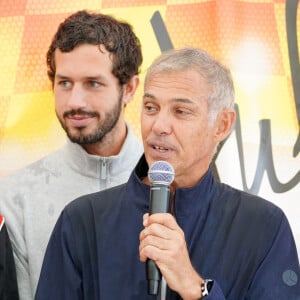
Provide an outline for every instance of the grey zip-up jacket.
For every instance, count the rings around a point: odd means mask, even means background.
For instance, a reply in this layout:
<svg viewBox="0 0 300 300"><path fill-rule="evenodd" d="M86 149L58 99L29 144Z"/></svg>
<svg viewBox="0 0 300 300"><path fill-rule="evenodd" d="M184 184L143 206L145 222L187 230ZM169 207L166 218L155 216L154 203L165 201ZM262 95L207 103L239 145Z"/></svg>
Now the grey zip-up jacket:
<svg viewBox="0 0 300 300"><path fill-rule="evenodd" d="M79 196L98 191L126 182L143 152L142 143L133 133L129 125L127 125L127 137L119 154L111 157L101 157L94 155L90 155L80 146L69 141L65 146L36 162L0 180L0 211L5 217L14 252L19 290L20 300L32 300L35 292L45 251L49 238L57 219L65 205Z"/></svg>

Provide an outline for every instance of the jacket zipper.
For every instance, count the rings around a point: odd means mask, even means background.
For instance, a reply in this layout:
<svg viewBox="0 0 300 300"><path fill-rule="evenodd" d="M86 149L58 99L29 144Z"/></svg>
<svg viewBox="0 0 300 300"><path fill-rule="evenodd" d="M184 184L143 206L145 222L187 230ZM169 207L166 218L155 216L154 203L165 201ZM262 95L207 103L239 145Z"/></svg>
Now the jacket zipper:
<svg viewBox="0 0 300 300"><path fill-rule="evenodd" d="M107 160L106 158L101 158L100 163L100 189L106 188L107 173L107 169L108 165Z"/></svg>
<svg viewBox="0 0 300 300"><path fill-rule="evenodd" d="M105 180L107 176L107 161L104 157L102 160L101 158L100 172L100 176L101 180Z"/></svg>

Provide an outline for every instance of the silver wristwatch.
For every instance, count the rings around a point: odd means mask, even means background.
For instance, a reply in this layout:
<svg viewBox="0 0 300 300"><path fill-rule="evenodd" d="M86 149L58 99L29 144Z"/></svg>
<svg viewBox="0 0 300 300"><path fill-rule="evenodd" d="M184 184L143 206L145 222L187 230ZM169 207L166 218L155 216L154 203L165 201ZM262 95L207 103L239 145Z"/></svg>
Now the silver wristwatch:
<svg viewBox="0 0 300 300"><path fill-rule="evenodd" d="M206 298L204 297L208 296L213 284L213 280L209 279L205 279L201 285L201 289L202 297L201 296L200 300Z"/></svg>

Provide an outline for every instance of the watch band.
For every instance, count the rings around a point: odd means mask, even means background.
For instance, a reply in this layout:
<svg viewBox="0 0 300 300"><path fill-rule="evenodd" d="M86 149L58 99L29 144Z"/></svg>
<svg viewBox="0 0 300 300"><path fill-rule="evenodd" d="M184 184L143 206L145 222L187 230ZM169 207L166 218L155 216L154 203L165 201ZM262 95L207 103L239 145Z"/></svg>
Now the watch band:
<svg viewBox="0 0 300 300"><path fill-rule="evenodd" d="M202 283L201 286L201 290L202 296L199 300L203 299L207 296L208 296L213 284L213 280L209 279L205 279Z"/></svg>

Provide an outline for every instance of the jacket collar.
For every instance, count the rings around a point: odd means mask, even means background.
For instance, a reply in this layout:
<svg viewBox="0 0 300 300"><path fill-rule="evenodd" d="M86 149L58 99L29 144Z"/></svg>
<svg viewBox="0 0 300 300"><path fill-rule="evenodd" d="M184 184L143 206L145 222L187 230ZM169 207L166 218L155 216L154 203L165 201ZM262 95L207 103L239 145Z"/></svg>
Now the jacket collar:
<svg viewBox="0 0 300 300"><path fill-rule="evenodd" d="M174 211L176 218L186 217L186 215L190 216L192 214L199 214L201 210L207 209L211 201L214 194L215 194L218 183L215 181L212 170L210 167L202 178L197 184L192 187L188 188L176 188L175 192L174 205L175 203ZM144 155L140 159L134 171L131 175L131 180L135 186L138 185L143 194L147 195L143 202L143 206L149 206L150 187L142 182L142 179L147 176L148 168L149 168ZM138 201L141 199L137 199Z"/></svg>
<svg viewBox="0 0 300 300"><path fill-rule="evenodd" d="M89 176L94 177L104 176L104 174L101 174L101 165L105 164L109 171L112 177L116 176L120 176L123 170L128 172L133 169L136 163L142 154L143 150L141 141L134 135L130 126L127 124L127 135L124 143L119 154L112 156L106 157L95 155L88 154L81 146L77 144L72 142L68 139L64 149L65 156L67 161L71 168L77 172L82 173Z"/></svg>

